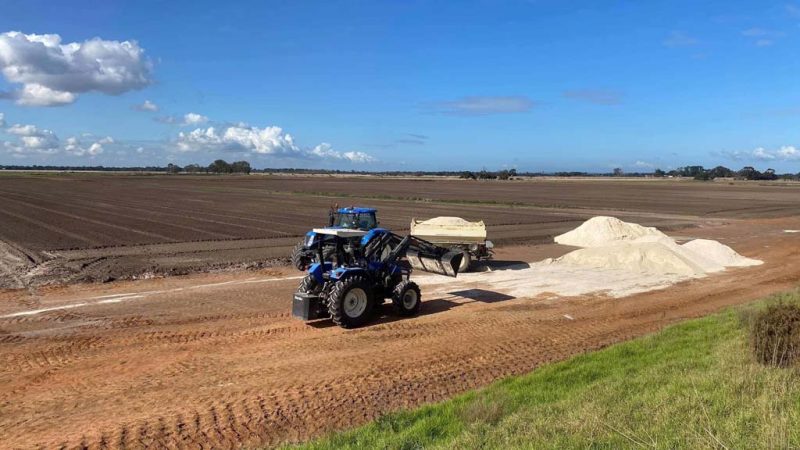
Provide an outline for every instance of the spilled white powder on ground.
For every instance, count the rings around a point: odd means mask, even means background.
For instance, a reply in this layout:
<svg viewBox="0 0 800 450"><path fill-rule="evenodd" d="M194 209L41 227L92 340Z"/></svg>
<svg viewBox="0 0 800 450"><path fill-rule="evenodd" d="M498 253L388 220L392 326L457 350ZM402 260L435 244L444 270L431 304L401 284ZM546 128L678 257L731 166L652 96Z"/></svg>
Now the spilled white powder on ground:
<svg viewBox="0 0 800 450"><path fill-rule="evenodd" d="M657 229L624 222L612 217L594 217L575 229L556 238L558 242L585 247L556 258L485 272L459 274L456 279L437 275L415 275L414 280L422 286L427 298L459 298L464 302L479 300L483 296L499 293L520 298L570 296L597 294L619 297L666 288L676 283L705 276L711 273L723 271L727 267L737 267L761 264L761 262L741 256L728 246L712 240L698 239L681 245Z"/></svg>

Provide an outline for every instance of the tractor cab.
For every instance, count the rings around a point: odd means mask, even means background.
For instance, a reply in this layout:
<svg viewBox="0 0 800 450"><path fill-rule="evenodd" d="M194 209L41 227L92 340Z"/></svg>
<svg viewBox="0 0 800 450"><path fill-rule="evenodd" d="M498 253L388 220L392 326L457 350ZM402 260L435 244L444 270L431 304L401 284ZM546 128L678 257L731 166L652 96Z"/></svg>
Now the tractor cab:
<svg viewBox="0 0 800 450"><path fill-rule="evenodd" d="M373 208L355 207L340 208L331 214L329 225L332 227L348 229L355 229L368 231L377 227L378 223L376 216L377 210Z"/></svg>

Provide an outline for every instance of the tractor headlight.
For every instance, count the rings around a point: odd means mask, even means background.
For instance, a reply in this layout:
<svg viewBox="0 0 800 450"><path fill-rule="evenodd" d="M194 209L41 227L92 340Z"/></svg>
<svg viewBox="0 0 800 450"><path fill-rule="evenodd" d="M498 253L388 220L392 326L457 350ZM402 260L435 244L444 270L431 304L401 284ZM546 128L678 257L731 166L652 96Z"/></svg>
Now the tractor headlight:
<svg viewBox="0 0 800 450"><path fill-rule="evenodd" d="M478 245L474 243L469 246L470 251L475 252L478 250Z"/></svg>
<svg viewBox="0 0 800 450"><path fill-rule="evenodd" d="M311 234L307 235L305 245L305 247L310 248L313 246L316 236L315 232Z"/></svg>

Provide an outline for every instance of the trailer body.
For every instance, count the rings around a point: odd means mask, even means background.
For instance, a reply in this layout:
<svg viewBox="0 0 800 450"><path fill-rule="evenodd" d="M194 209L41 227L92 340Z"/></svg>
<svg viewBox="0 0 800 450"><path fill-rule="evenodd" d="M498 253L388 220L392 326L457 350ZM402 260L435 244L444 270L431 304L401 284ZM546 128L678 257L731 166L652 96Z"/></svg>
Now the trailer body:
<svg viewBox="0 0 800 450"><path fill-rule="evenodd" d="M439 246L462 251L463 256L461 263L460 272L467 272L472 261L490 259L493 255L493 243L487 239L486 227L483 221L473 222L457 217L449 217L443 216L426 220L412 219L410 227L410 235L432 243Z"/></svg>

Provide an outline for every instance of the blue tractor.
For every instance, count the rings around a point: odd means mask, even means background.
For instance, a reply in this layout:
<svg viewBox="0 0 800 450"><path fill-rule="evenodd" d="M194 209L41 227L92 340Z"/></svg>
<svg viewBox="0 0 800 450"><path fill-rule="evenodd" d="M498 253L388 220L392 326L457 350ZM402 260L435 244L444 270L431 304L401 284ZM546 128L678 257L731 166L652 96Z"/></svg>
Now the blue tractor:
<svg viewBox="0 0 800 450"><path fill-rule="evenodd" d="M380 228L374 228L370 231L342 228L315 229L322 238L313 241L309 249L317 253L317 262L311 263L293 298L292 315L306 321L330 317L336 324L344 328L358 327L368 322L377 307L383 304L386 299L390 299L396 313L402 316L416 315L419 311L422 299L419 286L409 279L413 269L456 277L464 253L440 247L413 236L400 236ZM334 250L327 261L323 254L324 248L332 245Z"/></svg>
<svg viewBox="0 0 800 450"><path fill-rule="evenodd" d="M324 233L319 233L316 229L306 233L304 239L295 246L290 257L292 264L299 270L304 271L314 262L329 260L335 250L335 242ZM329 213L329 223L325 229L335 229L369 231L378 227L378 223L376 215L377 210L373 208L359 207L350 207L344 208L332 207ZM313 250L321 243L322 253Z"/></svg>

